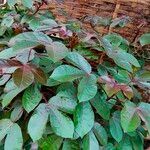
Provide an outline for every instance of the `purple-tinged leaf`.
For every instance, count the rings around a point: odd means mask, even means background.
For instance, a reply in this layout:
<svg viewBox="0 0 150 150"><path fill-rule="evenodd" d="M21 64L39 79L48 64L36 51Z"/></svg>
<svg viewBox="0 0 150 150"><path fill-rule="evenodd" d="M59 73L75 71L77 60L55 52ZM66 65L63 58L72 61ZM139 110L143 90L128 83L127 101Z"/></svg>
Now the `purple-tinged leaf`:
<svg viewBox="0 0 150 150"><path fill-rule="evenodd" d="M19 68L14 72L12 78L13 76L13 80L15 84L19 87L27 87L31 84L32 84L34 80L34 76L29 67L29 66L24 65L23 67Z"/></svg>

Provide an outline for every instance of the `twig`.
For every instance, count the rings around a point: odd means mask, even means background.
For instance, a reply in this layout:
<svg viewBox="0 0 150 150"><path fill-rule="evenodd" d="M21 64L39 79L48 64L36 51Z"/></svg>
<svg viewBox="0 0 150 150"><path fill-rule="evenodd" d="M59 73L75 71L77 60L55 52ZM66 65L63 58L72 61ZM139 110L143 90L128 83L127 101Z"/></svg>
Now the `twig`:
<svg viewBox="0 0 150 150"><path fill-rule="evenodd" d="M34 16L37 12L38 14L38 12L43 5L45 3L43 2L40 4L39 5L36 10L33 14Z"/></svg>

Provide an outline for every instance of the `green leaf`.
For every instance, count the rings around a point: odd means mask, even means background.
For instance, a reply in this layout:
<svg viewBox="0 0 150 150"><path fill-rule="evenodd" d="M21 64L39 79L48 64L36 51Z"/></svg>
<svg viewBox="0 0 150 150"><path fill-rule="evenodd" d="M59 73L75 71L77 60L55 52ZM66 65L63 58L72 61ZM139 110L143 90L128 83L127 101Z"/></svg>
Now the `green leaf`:
<svg viewBox="0 0 150 150"><path fill-rule="evenodd" d="M119 46L120 46L121 42L122 44L123 38L119 35L117 35L116 33L113 33L109 34L103 37L110 41L112 45L116 47Z"/></svg>
<svg viewBox="0 0 150 150"><path fill-rule="evenodd" d="M143 140L143 136L142 138L141 133L138 133L136 132L135 136L132 137L131 140L134 150L143 150L144 141Z"/></svg>
<svg viewBox="0 0 150 150"><path fill-rule="evenodd" d="M93 132L91 130L83 139L83 146L82 144L83 150L99 150L99 144Z"/></svg>
<svg viewBox="0 0 150 150"><path fill-rule="evenodd" d="M56 86L62 83L60 82L55 80L50 77L49 77L47 81L46 86L53 87L51 86Z"/></svg>
<svg viewBox="0 0 150 150"><path fill-rule="evenodd" d="M114 147L112 143L108 143L107 145L103 146L103 150L116 150L115 145Z"/></svg>
<svg viewBox="0 0 150 150"><path fill-rule="evenodd" d="M4 85L10 78L12 76L8 75L3 75L0 79L0 86Z"/></svg>
<svg viewBox="0 0 150 150"><path fill-rule="evenodd" d="M55 42L51 43L52 44L46 46L46 49L49 56L54 62L58 62L57 61L61 60L66 57L68 53L68 48L62 43L58 42Z"/></svg>
<svg viewBox="0 0 150 150"><path fill-rule="evenodd" d="M84 76L84 72L74 67L67 65L62 65L60 66L55 69L50 77L55 80L61 82L65 82L72 81L83 76Z"/></svg>
<svg viewBox="0 0 150 150"><path fill-rule="evenodd" d="M28 22L29 24L29 26L31 30L36 31L37 31L38 28L41 27L41 23L39 19L34 17L29 18L32 19Z"/></svg>
<svg viewBox="0 0 150 150"><path fill-rule="evenodd" d="M140 65L136 58L132 55L124 51L118 50L114 51L116 50L111 50L113 51L108 51L107 53L109 57L113 59L117 65L124 69L128 70L130 72L134 71L132 69L132 65L136 67L140 67Z"/></svg>
<svg viewBox="0 0 150 150"><path fill-rule="evenodd" d="M122 17L121 15L121 17L113 19L111 24L110 25L111 28L116 27L116 26L123 27L130 21L130 17L128 16Z"/></svg>
<svg viewBox="0 0 150 150"><path fill-rule="evenodd" d="M99 123L95 123L94 126L93 130L94 132L94 133L99 141L102 145L106 145L108 140L107 132L106 131L103 126L102 127Z"/></svg>
<svg viewBox="0 0 150 150"><path fill-rule="evenodd" d="M42 70L44 70L44 72L48 73L52 71L57 67L61 65L63 63L61 61L54 63L49 56L44 56L39 58L38 57L39 63L39 65Z"/></svg>
<svg viewBox="0 0 150 150"><path fill-rule="evenodd" d="M42 104L39 105L35 111L35 112L31 117L28 124L28 132L33 141L37 141L37 140L41 139L42 136L46 127L47 122L48 118L48 114L47 107L46 105L42 103Z"/></svg>
<svg viewBox="0 0 150 150"><path fill-rule="evenodd" d="M121 126L119 118L120 119L117 115L114 114L113 116L109 121L110 132L112 136L118 143L122 140L123 136L123 132Z"/></svg>
<svg viewBox="0 0 150 150"><path fill-rule="evenodd" d="M137 109L135 108L137 108L135 104L129 101L128 100L125 104L125 105L121 112L121 124L123 128L124 132L131 132L135 131L138 126L140 125L141 121L137 113Z"/></svg>
<svg viewBox="0 0 150 150"><path fill-rule="evenodd" d="M150 44L150 33L145 33L147 34L143 34L140 38L139 41L140 39L140 43L142 46Z"/></svg>
<svg viewBox="0 0 150 150"><path fill-rule="evenodd" d="M78 86L78 96L77 94L79 101L80 102L87 101L91 99L96 95L97 91L97 86L96 84L97 80L95 75L92 74L88 76L83 78L80 82Z"/></svg>
<svg viewBox="0 0 150 150"><path fill-rule="evenodd" d="M88 74L90 74L92 69L91 68L90 64L89 64L85 58L76 52L71 52L67 55L66 59L67 61L80 69L84 71Z"/></svg>
<svg viewBox="0 0 150 150"><path fill-rule="evenodd" d="M12 75L14 83L20 88L25 88L32 84L34 80L34 75L33 74L28 67L24 66L21 68L19 68L16 70L15 71L13 74L13 77Z"/></svg>
<svg viewBox="0 0 150 150"><path fill-rule="evenodd" d="M42 138L39 142L39 147L43 150L59 150L63 141L63 138L57 136L53 134L54 135L49 135L48 137L44 138Z"/></svg>
<svg viewBox="0 0 150 150"><path fill-rule="evenodd" d="M14 48L10 48L6 49L5 49L1 51L0 52L0 59L8 59L12 57L15 57L16 56L16 52L12 49Z"/></svg>
<svg viewBox="0 0 150 150"><path fill-rule="evenodd" d="M19 149L18 150L22 149L23 143L23 139L21 130L19 126L18 127L18 123L17 125L16 123L12 125L7 135L5 142L4 149L7 150L14 150L17 149L15 150Z"/></svg>
<svg viewBox="0 0 150 150"><path fill-rule="evenodd" d="M23 95L22 100L22 105L25 110L29 113L30 112L38 105L42 98L42 95L39 90L37 86L38 85L32 86L32 85L26 89Z"/></svg>
<svg viewBox="0 0 150 150"><path fill-rule="evenodd" d="M141 102L138 107L137 110L138 113L142 120L143 121L145 122L146 128L148 129L149 135L150 133L150 116L149 118L150 110L150 104L142 102Z"/></svg>
<svg viewBox="0 0 150 150"><path fill-rule="evenodd" d="M108 75L107 70L107 68L106 67L102 65L98 65L97 70L99 75L102 76L107 76Z"/></svg>
<svg viewBox="0 0 150 150"><path fill-rule="evenodd" d="M63 143L64 143L62 149L63 150L80 150L80 146L78 141L66 139L65 140Z"/></svg>
<svg viewBox="0 0 150 150"><path fill-rule="evenodd" d="M50 18L44 18L40 21L40 25L36 28L36 31L44 31L49 30L53 28L55 28L59 26L55 20ZM38 20L37 19L37 21L38 21ZM30 21L30 23L31 23L31 22Z"/></svg>
<svg viewBox="0 0 150 150"><path fill-rule="evenodd" d="M64 112L68 113L73 114L73 113L75 110L77 103L74 99L64 98L66 97L61 97L57 95L57 96L52 97L49 101L49 104L54 106L58 109Z"/></svg>
<svg viewBox="0 0 150 150"><path fill-rule="evenodd" d="M75 115L74 113L74 118L75 130L80 137L82 137L88 133L92 128L94 124L94 114L92 109L89 103L87 102L83 102L79 104L78 104L76 108Z"/></svg>
<svg viewBox="0 0 150 150"><path fill-rule="evenodd" d="M109 120L110 112L109 106L105 99L105 97L101 96L98 92L97 94L91 101L92 106L96 109L97 113L104 119Z"/></svg>
<svg viewBox="0 0 150 150"><path fill-rule="evenodd" d="M45 34L41 32L24 32L26 33L22 33L12 38L9 42L10 45L13 46L13 50L16 51L22 51L26 49L30 49L35 47L39 45L48 45L52 43L51 37L50 39L46 34Z"/></svg>
<svg viewBox="0 0 150 150"><path fill-rule="evenodd" d="M121 142L120 141L118 148L117 146L117 150L133 150L131 141L130 140L128 136L126 136L126 138L125 136Z"/></svg>
<svg viewBox="0 0 150 150"><path fill-rule="evenodd" d="M67 116L61 112L56 109L56 108L52 106L50 109L50 121L52 129L57 135L65 138L73 138L74 129L74 125L72 120Z"/></svg>
<svg viewBox="0 0 150 150"><path fill-rule="evenodd" d="M3 18L2 23L1 21L1 26L11 27L11 25L12 25L14 21L14 17L10 15L8 16Z"/></svg>
<svg viewBox="0 0 150 150"><path fill-rule="evenodd" d="M12 100L21 92L27 87L18 87L13 83L15 82L12 82L11 87L14 87L8 91L4 96L2 102L2 104L3 108L9 105Z"/></svg>
<svg viewBox="0 0 150 150"><path fill-rule="evenodd" d="M57 90L58 94L57 93L58 96L68 98L73 100L77 102L77 90L73 83L71 82L67 83L64 83L59 86Z"/></svg>
<svg viewBox="0 0 150 150"><path fill-rule="evenodd" d="M10 7L14 6L17 2L17 0L7 0L7 2Z"/></svg>
<svg viewBox="0 0 150 150"><path fill-rule="evenodd" d="M23 109L21 105L22 104L18 105L17 105L12 112L10 118L13 122L15 122L19 120L23 113Z"/></svg>
<svg viewBox="0 0 150 150"><path fill-rule="evenodd" d="M13 122L9 119L3 119L1 120L0 121L0 142L6 135L6 133L7 135L10 129L13 125Z"/></svg>
<svg viewBox="0 0 150 150"><path fill-rule="evenodd" d="M0 36L3 36L5 33L7 29L7 27L5 26L0 26Z"/></svg>
<svg viewBox="0 0 150 150"><path fill-rule="evenodd" d="M31 8L33 5L33 0L28 1L30 0L22 0L22 4L26 7Z"/></svg>

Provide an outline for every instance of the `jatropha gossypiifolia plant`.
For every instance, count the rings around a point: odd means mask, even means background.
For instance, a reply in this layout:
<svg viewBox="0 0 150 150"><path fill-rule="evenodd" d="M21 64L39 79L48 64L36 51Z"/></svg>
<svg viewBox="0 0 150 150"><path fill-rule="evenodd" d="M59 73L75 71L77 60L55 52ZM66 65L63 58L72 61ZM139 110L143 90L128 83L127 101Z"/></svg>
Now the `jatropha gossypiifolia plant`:
<svg viewBox="0 0 150 150"><path fill-rule="evenodd" d="M0 149L9 150L35 149L48 150L107 150L142 150L144 146L144 138L150 134L150 105L141 95L140 91L148 91L150 88L150 71L145 69L143 60L137 60L129 51L132 46L129 42L119 35L115 34L108 34L102 37L96 32L92 34L88 33L75 22L70 22L67 24L58 24L49 12L40 11L40 6L47 2L22 0L23 5L14 0L8 0L8 3L1 7L0 12L0 73L0 98L1 102L0 107ZM150 34L148 33L140 37L138 42L143 46L150 44Z"/></svg>

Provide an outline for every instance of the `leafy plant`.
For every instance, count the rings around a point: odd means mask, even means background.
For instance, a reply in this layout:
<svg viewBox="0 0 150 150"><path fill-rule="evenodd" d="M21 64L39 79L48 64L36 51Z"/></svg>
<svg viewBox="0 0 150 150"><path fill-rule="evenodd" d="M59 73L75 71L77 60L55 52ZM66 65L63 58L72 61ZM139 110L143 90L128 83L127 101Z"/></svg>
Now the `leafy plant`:
<svg viewBox="0 0 150 150"><path fill-rule="evenodd" d="M122 150L127 149L142 150L144 145L144 137L150 134L150 104L146 103L141 97L140 89L145 90L150 89L150 72L144 69L142 61L136 59L129 51L132 45L125 39L119 35L114 33L106 35L102 37L96 32L89 34L83 28L75 32L73 23L63 24L59 24L55 21L50 13L46 13L39 9L46 2L34 0L35 1L25 1L20 2L15 0L8 0L0 11L1 16L0 35L1 40L0 45L1 49L0 54L0 90L1 94L0 117L0 144L2 149L9 150L33 149L50 150L81 150L97 150L101 149ZM139 40L141 47L150 43L149 38L149 33L141 36ZM117 25L124 26L126 17L116 20L111 25L112 28Z"/></svg>

